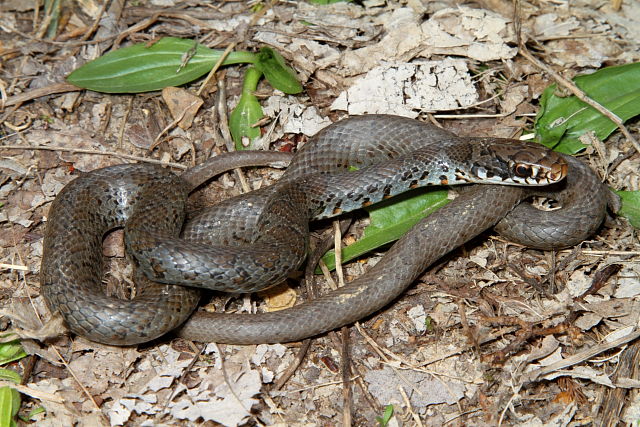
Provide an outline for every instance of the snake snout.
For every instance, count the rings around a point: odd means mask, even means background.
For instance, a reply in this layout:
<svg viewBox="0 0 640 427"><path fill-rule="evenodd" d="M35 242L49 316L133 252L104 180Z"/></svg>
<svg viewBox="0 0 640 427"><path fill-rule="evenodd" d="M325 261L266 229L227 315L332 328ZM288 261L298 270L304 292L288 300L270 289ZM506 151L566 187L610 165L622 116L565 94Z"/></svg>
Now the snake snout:
<svg viewBox="0 0 640 427"><path fill-rule="evenodd" d="M554 163L547 174L548 179L551 183L560 181L566 177L568 172L568 164L563 158L562 161Z"/></svg>
<svg viewBox="0 0 640 427"><path fill-rule="evenodd" d="M555 153L551 156L546 156L536 164L534 168L536 172L534 175L530 176L537 184L544 185L552 184L563 180L567 175L568 169L568 165L565 159Z"/></svg>
<svg viewBox="0 0 640 427"><path fill-rule="evenodd" d="M567 176L568 170L568 164L561 154L548 150L536 146L536 150L520 151L510 163L511 169L514 176L514 181L518 182L522 182L526 185L546 185L555 183L561 181Z"/></svg>

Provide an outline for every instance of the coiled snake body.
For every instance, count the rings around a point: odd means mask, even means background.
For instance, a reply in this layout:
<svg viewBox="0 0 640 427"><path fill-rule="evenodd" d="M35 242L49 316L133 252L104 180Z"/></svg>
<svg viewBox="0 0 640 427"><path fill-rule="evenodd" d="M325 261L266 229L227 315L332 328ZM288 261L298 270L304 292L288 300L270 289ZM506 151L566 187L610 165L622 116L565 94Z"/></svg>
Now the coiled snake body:
<svg viewBox="0 0 640 427"><path fill-rule="evenodd" d="M227 200L192 217L183 228L185 198L197 183L193 173L179 177L157 166L137 164L121 165L96 170L71 182L59 194L49 212L41 271L41 290L51 309L61 313L72 331L99 342L111 344L133 344L151 340L179 326L178 334L193 340L232 343L286 342L309 337L355 321L383 307L399 295L430 263L500 221L497 229L510 239L544 249L573 245L587 238L601 223L606 211L608 192L589 168L571 157L559 155L534 144L494 138L461 138L434 126L401 117L372 115L349 118L323 129L296 154L283 178L276 185ZM233 292L251 292L278 283L298 268L306 256L309 219L328 217L366 205L417 186L461 183L496 183L526 186L488 185L474 186L436 213L421 221L389 250L385 257L365 274L340 289L312 301L279 312L247 315L192 313L198 302L197 286ZM102 290L102 238L107 231L124 225L126 246L137 267L138 281L143 283L132 301L106 296ZM541 212L519 202L533 194L551 197L564 204L560 211ZM245 154L240 164L255 164L250 154ZM546 188L530 187L560 182Z"/></svg>

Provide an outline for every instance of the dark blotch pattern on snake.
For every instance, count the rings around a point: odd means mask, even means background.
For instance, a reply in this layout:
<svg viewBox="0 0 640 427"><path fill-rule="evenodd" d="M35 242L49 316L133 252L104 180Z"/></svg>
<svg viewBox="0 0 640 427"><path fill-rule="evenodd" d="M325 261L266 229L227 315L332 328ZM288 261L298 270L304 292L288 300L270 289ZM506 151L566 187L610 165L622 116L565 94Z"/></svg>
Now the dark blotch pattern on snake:
<svg viewBox="0 0 640 427"><path fill-rule="evenodd" d="M387 305L412 283L430 263L500 221L498 229L514 241L540 248L564 247L584 240L598 227L604 218L609 193L589 168L573 158L557 154L535 144L496 138L462 138L431 125L398 116L370 116L352 117L327 127L311 139L295 156L283 178L275 185L224 201L193 216L183 227L183 205L188 194L201 179L195 171L179 177L157 166L138 164L113 166L88 173L66 185L54 202L49 213L41 272L42 292L52 310L60 312L73 332L107 344L131 344L149 341L181 325L176 333L192 340L232 343L287 342L316 335L360 319ZM250 292L276 284L298 268L306 256L309 221L356 209L414 187L440 184L495 183L511 185L479 185L470 187L451 203L419 223L390 249L383 259L363 276L320 298L280 312L246 315L192 313L198 302L198 287L235 292ZM102 238L108 230L124 226L125 244L136 266L139 289L133 301L105 296L102 289ZM563 209L549 213L531 210L519 202L534 194L562 200ZM568 171L568 179L546 187L534 187L560 181Z"/></svg>

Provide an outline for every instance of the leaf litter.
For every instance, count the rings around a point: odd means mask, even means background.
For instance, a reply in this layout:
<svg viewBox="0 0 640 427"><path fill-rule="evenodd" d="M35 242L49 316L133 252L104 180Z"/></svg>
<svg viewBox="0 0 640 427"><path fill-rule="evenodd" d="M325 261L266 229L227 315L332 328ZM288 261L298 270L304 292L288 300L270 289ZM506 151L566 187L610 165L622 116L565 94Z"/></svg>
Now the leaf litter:
<svg viewBox="0 0 640 427"><path fill-rule="evenodd" d="M549 254L519 248L496 239L471 244L428 274L393 306L363 323L372 343L353 330L351 359L355 367L352 410L354 425L371 425L386 404L394 404L395 421L415 412L425 425L460 424L495 425L504 412L503 425L535 425L589 421L606 389L623 388L631 392L621 419L632 423L639 412L638 379L631 371L612 377L625 349L623 345L598 353L598 349L629 335L638 322L638 244L634 232L621 221L610 221L609 227L580 250ZM320 7L305 3L281 3L257 18L238 4L226 3L216 10L191 4L180 11L199 20L196 27L170 13L152 31L137 32L132 39L149 40L158 34L210 40L210 47L225 47L236 33L247 35L247 46L257 48L262 42L278 50L298 72L308 91L296 97L275 93L264 94L263 107L271 122L264 143L275 147L295 146L343 113L388 112L414 117L442 111L503 115L489 122L455 120L442 123L456 132L508 136L523 126L536 98L550 81L517 56L511 12L410 1L401 3L367 2L367 8L347 3ZM77 337L54 341L69 367L63 367L50 342L29 341L24 347L39 360L26 385L65 400L31 400L25 405L46 407L35 419L38 425L157 425L188 425L210 421L224 425L283 424L335 424L343 420L340 375L334 368L341 356L327 336L314 341L310 354L280 391L272 386L296 356L296 346L206 346L200 354L181 340L125 349L98 345ZM178 98L172 93L166 105L156 99L80 92L45 97L3 112L2 144L52 146L110 152L188 162L200 161L204 150L225 151L208 100L165 136L153 154L146 152L166 125L180 118L182 105L169 114L166 106ZM42 309L37 275L48 203L77 172L123 162L118 158L65 151L2 150L0 251L3 264L26 265L27 273L5 268L0 273L10 304L27 313L26 298ZM522 4L524 32L545 45L545 60L562 68L596 68L608 63L637 61L638 4L624 4L618 13L607 4L596 10L586 1L567 6ZM0 85L10 97L58 82L72 69L112 47L108 41L68 46L26 39L35 7L24 2L5 2L0 7L3 14L0 48L4 62ZM98 29L99 38L115 37L123 29L179 3L167 1L160 5L143 2L119 15L116 5L106 10ZM608 180L616 188L638 190L638 155L623 159ZM81 14L74 13L62 31L66 35L92 24L101 6L91 1ZM623 268L594 293L590 293L596 271L616 262ZM588 403L539 404L568 394L567 383L583 391ZM623 139L609 138L605 167L628 150ZM568 365L542 376L545 382L523 383L520 378L555 363ZM536 293L529 282L560 285L557 293ZM238 73L226 77L231 100L240 92ZM260 186L272 180L271 172L250 172L251 181ZM266 305L260 300L244 299L238 306L247 311ZM236 183L234 178L224 177L218 191ZM575 363L570 356L589 350L594 351ZM348 275L367 269L359 264ZM517 268L524 255L529 265Z"/></svg>

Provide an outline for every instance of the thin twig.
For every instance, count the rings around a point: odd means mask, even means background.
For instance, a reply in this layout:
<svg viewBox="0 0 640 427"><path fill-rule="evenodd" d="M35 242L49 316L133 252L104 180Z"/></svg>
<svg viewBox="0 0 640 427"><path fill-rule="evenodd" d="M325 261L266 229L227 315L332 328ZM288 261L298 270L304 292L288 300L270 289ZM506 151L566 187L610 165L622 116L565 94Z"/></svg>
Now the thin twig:
<svg viewBox="0 0 640 427"><path fill-rule="evenodd" d="M85 41L89 39L97 29L104 14L110 2L107 0L103 0L103 4L99 11L97 16L91 26L84 34L80 39L80 41Z"/></svg>
<svg viewBox="0 0 640 427"><path fill-rule="evenodd" d="M220 357L220 365L224 380L231 393L234 397L238 403L246 412L253 419L257 422L256 416L251 413L251 408L248 408L239 396L236 391L232 385L232 381L227 372L225 365L223 350L224 347L216 343L213 343ZM261 423L257 423L258 425Z"/></svg>
<svg viewBox="0 0 640 427"><path fill-rule="evenodd" d="M574 365L589 359L599 354L627 343L632 341L640 337L640 330L636 329L630 333L618 339L611 342L604 342L582 351L549 365L529 372L524 375L521 380L522 384L526 384L535 381L539 378L551 373Z"/></svg>
<svg viewBox="0 0 640 427"><path fill-rule="evenodd" d="M31 90L30 91L13 96L7 99L4 105L7 106L19 105L25 102L45 96L55 94L69 92L79 91L83 89L71 84L65 82L63 83L55 83L44 87Z"/></svg>
<svg viewBox="0 0 640 427"><path fill-rule="evenodd" d="M21 271L29 271L29 267L22 265L12 264L0 263L0 269L5 269Z"/></svg>
<svg viewBox="0 0 640 427"><path fill-rule="evenodd" d="M133 99L134 101L134 96L130 96L127 103L127 108L125 109L120 128L118 134L118 147L122 149L123 145L124 135L129 115L132 109Z"/></svg>
<svg viewBox="0 0 640 427"><path fill-rule="evenodd" d="M196 105L200 100L199 98L193 100L190 104L183 109L181 113L158 134L154 140L154 141L148 150L150 152L152 151L160 145L162 141L161 138L182 121L186 115L190 112L192 107Z"/></svg>
<svg viewBox="0 0 640 427"><path fill-rule="evenodd" d="M179 384L184 384L186 389L188 387L185 383L186 378L193 368L206 348L205 344L201 348L197 348L197 346L193 345L197 351L194 355L188 366L184 369L180 377L177 382L175 382L168 397L167 398L163 406L162 411L165 414L170 403L173 399L177 393L178 388ZM223 357L220 355L221 359Z"/></svg>
<svg viewBox="0 0 640 427"><path fill-rule="evenodd" d="M405 404L414 421L415 425L419 427L423 427L423 425L418 415L413 409L411 402L406 392L402 386L398 384L398 389L402 397L405 402Z"/></svg>
<svg viewBox="0 0 640 427"><path fill-rule="evenodd" d="M340 348L341 358L341 374L343 382L342 394L343 396L343 420L342 425L347 427L352 425L352 405L353 407L351 385L349 380L351 373L350 367L351 365L350 350L349 327L341 327L341 344ZM338 279L338 287L344 286L344 274L341 261L342 233L339 220L333 220L334 238L335 262L335 269Z"/></svg>
<svg viewBox="0 0 640 427"><path fill-rule="evenodd" d="M302 343L302 345L296 354L296 358L287 368L274 385L274 390L280 390L292 376L301 364L309 349L311 345L312 339L305 339Z"/></svg>
<svg viewBox="0 0 640 427"><path fill-rule="evenodd" d="M343 405L343 426L347 427L352 425L352 411L353 403L352 399L351 380L350 382L351 374L350 340L349 327L341 327L341 334L342 341L341 352L341 366Z"/></svg>
<svg viewBox="0 0 640 427"><path fill-rule="evenodd" d="M213 67L205 79L196 93L197 96L201 96L202 92L207 86L209 82L213 77L226 58L236 45L235 41L227 47Z"/></svg>
<svg viewBox="0 0 640 427"><path fill-rule="evenodd" d="M57 151L87 154L110 156L131 160L161 165L183 170L187 169L187 166L180 164L153 159L107 151L102 151L87 149L82 149L58 146L31 146L9 145L2 145L0 149L34 150L40 150Z"/></svg>

